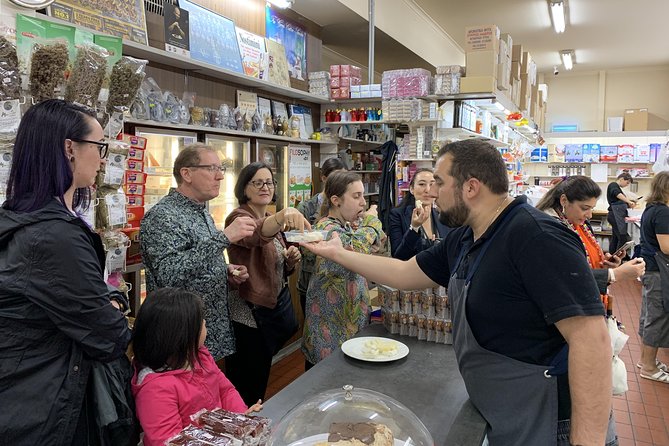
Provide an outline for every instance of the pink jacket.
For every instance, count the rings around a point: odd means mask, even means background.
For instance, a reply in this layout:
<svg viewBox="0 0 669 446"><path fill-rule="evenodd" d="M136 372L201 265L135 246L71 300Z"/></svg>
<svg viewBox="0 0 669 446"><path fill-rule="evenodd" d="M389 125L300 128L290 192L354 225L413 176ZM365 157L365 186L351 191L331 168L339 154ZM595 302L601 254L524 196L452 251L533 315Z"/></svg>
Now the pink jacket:
<svg viewBox="0 0 669 446"><path fill-rule="evenodd" d="M203 366L196 364L194 370L174 370L162 372L153 372L146 368L144 372L135 370L135 374L132 380L132 391L135 399L137 415L144 431L143 445L148 446L163 446L165 441L192 423L190 416L202 409L211 409L220 408L239 413L245 412L247 407L234 387L217 366L208 349L204 346L199 349L199 356ZM142 379L138 382L139 374Z"/></svg>

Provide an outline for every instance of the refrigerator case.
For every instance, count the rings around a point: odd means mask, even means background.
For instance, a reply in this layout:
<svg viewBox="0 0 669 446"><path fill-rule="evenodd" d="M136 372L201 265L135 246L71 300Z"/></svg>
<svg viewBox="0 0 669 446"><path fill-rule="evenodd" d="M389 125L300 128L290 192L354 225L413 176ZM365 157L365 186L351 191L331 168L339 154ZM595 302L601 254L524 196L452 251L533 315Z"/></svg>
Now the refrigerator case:
<svg viewBox="0 0 669 446"><path fill-rule="evenodd" d="M223 230L225 220L232 210L238 207L238 203L234 193L234 188L239 175L243 167L250 163L250 140L247 138L239 138L228 136L207 134L205 137L205 142L213 147L218 153L220 159L227 168L224 180L222 181L219 196L209 201L208 208L218 228Z"/></svg>
<svg viewBox="0 0 669 446"><path fill-rule="evenodd" d="M197 134L193 133L150 128L136 128L135 135L147 138L144 163L144 171L146 175L146 181L144 187L144 210L147 211L168 193L171 187L177 187L172 171L175 160L178 154L185 146L197 142Z"/></svg>

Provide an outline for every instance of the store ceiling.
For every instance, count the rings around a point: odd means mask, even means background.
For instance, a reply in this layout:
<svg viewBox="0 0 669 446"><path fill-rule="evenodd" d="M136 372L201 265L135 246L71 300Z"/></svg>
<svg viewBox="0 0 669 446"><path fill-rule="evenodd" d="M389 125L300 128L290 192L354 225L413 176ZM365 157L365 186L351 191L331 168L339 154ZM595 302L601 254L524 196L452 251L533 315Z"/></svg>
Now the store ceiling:
<svg viewBox="0 0 669 446"><path fill-rule="evenodd" d="M666 30L666 22L669 15L669 0L643 0L634 2L621 0L567 0L567 27L563 35L553 32L547 0L506 0L502 2L487 0L402 0L420 8L462 47L464 43L464 30L466 26L495 23L504 32L510 33L516 43L521 43L533 56L540 72L552 73L554 64L560 66L559 50L574 49L576 54L575 72L631 67L669 64L669 47ZM367 65L367 21L336 0L295 0L294 10L324 27L323 44ZM408 66L410 59L397 52L400 44L385 34L377 38L376 71L382 71L388 67ZM376 8L389 7L390 2L376 0ZM427 28L419 30L407 30L407 32L431 32Z"/></svg>

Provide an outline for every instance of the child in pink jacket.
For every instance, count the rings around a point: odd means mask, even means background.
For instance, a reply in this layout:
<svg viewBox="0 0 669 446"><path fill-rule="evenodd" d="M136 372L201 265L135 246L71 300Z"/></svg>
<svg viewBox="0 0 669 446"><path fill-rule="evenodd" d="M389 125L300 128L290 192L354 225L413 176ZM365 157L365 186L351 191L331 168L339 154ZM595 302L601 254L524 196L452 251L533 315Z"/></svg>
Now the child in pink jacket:
<svg viewBox="0 0 669 446"><path fill-rule="evenodd" d="M144 431L143 442L145 446L161 446L170 438L192 423L190 416L202 409L220 408L239 413L247 413L262 410L261 400L248 409L237 391L217 366L212 356L204 345L207 331L203 315L203 305L199 296L183 290L172 288L163 288L149 295L141 307L135 323L133 343L135 372L132 382L132 389L135 400L137 415Z"/></svg>

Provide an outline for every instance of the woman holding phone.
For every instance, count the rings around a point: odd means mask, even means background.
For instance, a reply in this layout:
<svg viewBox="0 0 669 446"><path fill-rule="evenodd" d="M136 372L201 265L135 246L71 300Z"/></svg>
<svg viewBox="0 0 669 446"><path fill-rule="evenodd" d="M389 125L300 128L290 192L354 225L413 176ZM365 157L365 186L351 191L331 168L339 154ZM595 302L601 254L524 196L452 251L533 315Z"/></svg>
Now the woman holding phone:
<svg viewBox="0 0 669 446"><path fill-rule="evenodd" d="M636 258L621 265L620 256L603 252L593 233L589 220L592 216L592 212L601 193L600 187L589 177L581 176L572 176L562 181L553 187L541 200L537 205L538 209L556 217L579 236L601 293L602 300L609 315L611 314L612 306L612 301L607 292L608 285L618 280L635 279L644 273L645 265L643 259Z"/></svg>

